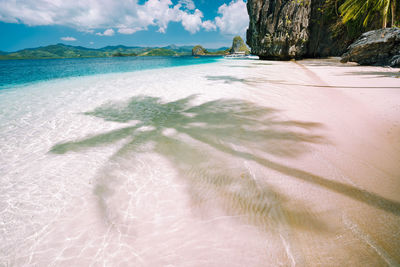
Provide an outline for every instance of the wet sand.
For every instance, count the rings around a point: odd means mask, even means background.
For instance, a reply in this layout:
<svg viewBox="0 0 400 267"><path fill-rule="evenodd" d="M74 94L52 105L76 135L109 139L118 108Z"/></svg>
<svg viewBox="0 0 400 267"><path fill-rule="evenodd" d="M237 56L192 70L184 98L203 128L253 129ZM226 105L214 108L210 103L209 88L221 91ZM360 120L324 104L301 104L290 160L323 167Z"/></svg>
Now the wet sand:
<svg viewBox="0 0 400 267"><path fill-rule="evenodd" d="M42 108L29 113L35 123L22 124L27 120L26 114L8 113L18 126L16 130L10 126L2 130L2 180L0 265L23 266L400 266L400 71L396 69L341 64L335 59L281 62L246 60L226 60L213 64L104 76L95 79L87 78L44 86L41 90L52 90L51 99L64 99L56 108L49 102L43 103ZM21 96L10 94L5 96L7 101L17 101ZM34 134L25 136L27 126ZM15 138L4 138L11 132ZM37 114L46 114L46 121Z"/></svg>

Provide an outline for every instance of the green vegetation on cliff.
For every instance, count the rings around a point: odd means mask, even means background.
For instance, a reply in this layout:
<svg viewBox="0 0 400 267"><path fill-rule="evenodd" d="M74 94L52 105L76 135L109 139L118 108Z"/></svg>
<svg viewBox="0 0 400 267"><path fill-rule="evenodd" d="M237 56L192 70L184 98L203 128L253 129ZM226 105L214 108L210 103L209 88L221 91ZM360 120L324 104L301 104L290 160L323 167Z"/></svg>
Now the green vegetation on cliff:
<svg viewBox="0 0 400 267"><path fill-rule="evenodd" d="M199 56L210 55L208 56L217 55L225 55L229 53L229 49L225 48L215 49L211 50L210 48L210 51L206 49L200 45L196 45L192 50L192 55L195 56Z"/></svg>
<svg viewBox="0 0 400 267"><path fill-rule="evenodd" d="M196 45L194 48L193 46L192 53L193 56L206 55L207 51L205 48L200 45Z"/></svg>
<svg viewBox="0 0 400 267"><path fill-rule="evenodd" d="M382 20L382 28L386 28L388 23L388 15L391 14L391 27L395 26L396 10L396 0L347 0L340 6L339 10L343 19L343 22L346 23L352 20L362 20L363 26L367 26L367 25L371 20L376 19L376 15L380 13Z"/></svg>
<svg viewBox="0 0 400 267"><path fill-rule="evenodd" d="M230 54L231 53L245 52L246 55L248 55L250 54L250 50L249 49L243 40L240 36L235 36L233 39L232 46L230 50Z"/></svg>
<svg viewBox="0 0 400 267"><path fill-rule="evenodd" d="M363 33L371 30L375 30L383 27L400 25L398 20L400 11L400 4L396 8L395 0L317 0L313 7L315 11L311 16L311 31L312 35L310 39L311 54L318 50L317 45L320 51L332 51L329 47L336 47L333 53L321 53L325 55L341 55L347 48L354 41ZM390 23L387 22L387 17L391 17Z"/></svg>
<svg viewBox="0 0 400 267"><path fill-rule="evenodd" d="M329 29L334 37L342 36L342 38L349 37L347 38L353 40L364 32L381 28L400 26L399 16L400 18L400 5L396 5L396 0L324 0L322 5L318 9L322 16L322 20L332 22L330 29ZM390 21L387 20L390 16Z"/></svg>

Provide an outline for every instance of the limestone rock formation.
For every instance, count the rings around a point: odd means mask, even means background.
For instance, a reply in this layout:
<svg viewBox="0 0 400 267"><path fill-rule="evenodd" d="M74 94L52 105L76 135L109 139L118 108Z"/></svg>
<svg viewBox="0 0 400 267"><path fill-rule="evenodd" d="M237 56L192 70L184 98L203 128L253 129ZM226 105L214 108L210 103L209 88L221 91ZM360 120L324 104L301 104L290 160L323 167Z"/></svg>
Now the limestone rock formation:
<svg viewBox="0 0 400 267"><path fill-rule="evenodd" d="M235 36L237 37L234 37L231 49L230 48L230 53L234 53L243 52L247 55L250 54L250 50L249 49L246 45L242 38L239 36Z"/></svg>
<svg viewBox="0 0 400 267"><path fill-rule="evenodd" d="M285 59L309 57L339 56L345 52L348 45L354 40L354 36L350 36L339 32L339 34L332 31L333 26L338 24L339 17L336 13L337 7L341 2L328 1L324 0L247 0L247 7L250 18L249 28L247 32L247 44L251 47L252 53L258 55L262 59Z"/></svg>
<svg viewBox="0 0 400 267"><path fill-rule="evenodd" d="M252 53L258 55L263 59L267 59L271 58L282 59L297 58L306 55L307 51L307 42L309 38L309 18L311 10L311 4L310 0L293 1L273 0L248 0L247 7L250 18L249 28L247 32L247 44L252 48Z"/></svg>
<svg viewBox="0 0 400 267"><path fill-rule="evenodd" d="M362 36L349 46L348 50L342 57L342 62L346 62L350 61L359 63L361 65L379 65L396 67L400 67L400 28L386 28L367 32L361 35Z"/></svg>
<svg viewBox="0 0 400 267"><path fill-rule="evenodd" d="M192 53L193 56L206 55L207 51L206 49L199 45L198 45L194 47L193 46Z"/></svg>

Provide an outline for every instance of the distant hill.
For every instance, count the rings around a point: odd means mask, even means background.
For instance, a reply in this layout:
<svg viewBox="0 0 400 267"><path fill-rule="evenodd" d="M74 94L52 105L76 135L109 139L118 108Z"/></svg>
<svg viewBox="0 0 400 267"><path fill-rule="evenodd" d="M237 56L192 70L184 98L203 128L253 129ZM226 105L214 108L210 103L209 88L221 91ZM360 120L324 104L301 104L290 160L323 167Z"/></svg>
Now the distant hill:
<svg viewBox="0 0 400 267"><path fill-rule="evenodd" d="M135 46L136 47L131 47L120 45L116 46L107 46L96 50L98 50L107 53L109 53L114 54L120 52L118 53L128 54L133 53L137 54L141 53L150 49L150 48L141 47Z"/></svg>
<svg viewBox="0 0 400 267"><path fill-rule="evenodd" d="M193 46L181 46L171 45L163 47L140 47L136 46L130 47L122 45L112 46L107 46L102 48L96 49L79 46L72 46L59 43L60 44L46 46L42 47L25 49L9 53L0 51L0 60L13 59L39 59L62 58L77 58L100 57L114 57L137 56L180 56L191 55ZM214 49L210 49L210 52L215 53Z"/></svg>
<svg viewBox="0 0 400 267"><path fill-rule="evenodd" d="M193 47L192 51L192 55L195 56L214 56L225 55L229 53L229 48L223 49L225 48L217 49L206 49L200 45L196 45L198 46Z"/></svg>
<svg viewBox="0 0 400 267"><path fill-rule="evenodd" d="M55 45L50 45L48 46L21 50L16 52L9 53L0 56L0 59L29 59L52 58L68 58L91 57L99 57L110 56L112 55L95 49L91 49L77 46L72 46L61 44L57 44Z"/></svg>
<svg viewBox="0 0 400 267"><path fill-rule="evenodd" d="M175 56L184 55L182 54L177 52L169 49L161 48L157 48L144 52L138 55L141 56Z"/></svg>
<svg viewBox="0 0 400 267"><path fill-rule="evenodd" d="M97 50L106 51L111 51L120 50L124 50L139 49L143 47L134 46L136 47L130 47L122 45L118 45L116 46L107 46L99 49Z"/></svg>
<svg viewBox="0 0 400 267"><path fill-rule="evenodd" d="M221 48L207 49L209 52L213 52L224 51L230 49L230 47L219 47Z"/></svg>
<svg viewBox="0 0 400 267"><path fill-rule="evenodd" d="M162 48L174 51L176 52L190 55L192 50L193 46L184 46L168 45L170 46L162 47Z"/></svg>

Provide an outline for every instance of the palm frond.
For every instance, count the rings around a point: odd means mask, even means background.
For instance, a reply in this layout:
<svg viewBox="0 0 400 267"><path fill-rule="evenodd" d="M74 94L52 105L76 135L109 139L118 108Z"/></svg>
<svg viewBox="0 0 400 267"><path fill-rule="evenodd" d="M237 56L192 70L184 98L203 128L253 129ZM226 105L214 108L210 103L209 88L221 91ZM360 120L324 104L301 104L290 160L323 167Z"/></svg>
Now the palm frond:
<svg viewBox="0 0 400 267"><path fill-rule="evenodd" d="M385 22L388 14L390 6L393 0L346 0L339 8L342 18L343 23L347 23L351 20L356 20L360 19L363 21L363 25L366 26L370 20L373 15L378 12L382 12L383 20Z"/></svg>

